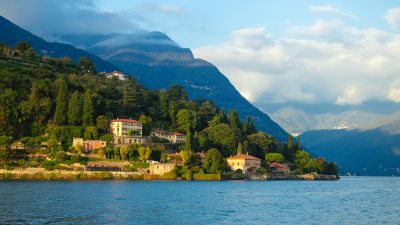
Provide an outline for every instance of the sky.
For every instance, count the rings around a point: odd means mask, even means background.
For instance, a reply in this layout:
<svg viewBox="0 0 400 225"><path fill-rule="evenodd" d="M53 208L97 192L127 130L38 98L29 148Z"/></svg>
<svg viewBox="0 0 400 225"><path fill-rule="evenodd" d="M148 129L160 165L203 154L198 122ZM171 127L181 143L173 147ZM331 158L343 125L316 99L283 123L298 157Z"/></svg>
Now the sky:
<svg viewBox="0 0 400 225"><path fill-rule="evenodd" d="M141 30L154 30L164 32L183 47L191 48L195 56L209 61L215 65L225 74L244 97L263 109L271 105L328 105L340 107L362 106L373 102L385 105L400 107L400 23L400 1L294 1L284 0L280 1L256 0L243 1L235 0L228 1L216 0L192 1L184 0L154 1L134 0L72 0L68 1L42 0L31 1L25 0L0 0L0 14L38 35L48 38L56 34L103 33L117 32L126 33L134 33Z"/></svg>

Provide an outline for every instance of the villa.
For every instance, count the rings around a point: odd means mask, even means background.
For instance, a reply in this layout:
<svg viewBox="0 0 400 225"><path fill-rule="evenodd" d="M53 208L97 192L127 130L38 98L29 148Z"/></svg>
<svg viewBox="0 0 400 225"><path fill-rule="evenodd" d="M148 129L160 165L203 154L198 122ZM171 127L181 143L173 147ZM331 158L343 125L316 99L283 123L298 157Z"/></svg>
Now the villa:
<svg viewBox="0 0 400 225"><path fill-rule="evenodd" d="M243 173L251 173L255 172L256 169L261 167L261 159L258 158L247 154L238 154L227 158L228 165L232 168L230 169L234 170L234 171L239 169L243 171Z"/></svg>
<svg viewBox="0 0 400 225"><path fill-rule="evenodd" d="M124 73L117 71L112 71L114 72L106 73L102 73L104 74L106 78L111 79L114 77L115 77L122 81L125 80L126 80L126 75Z"/></svg>
<svg viewBox="0 0 400 225"><path fill-rule="evenodd" d="M110 126L110 131L113 135L114 139L114 144L134 144L136 143L141 144L145 142L145 140L142 136L142 123L136 120L130 119L117 119L119 118L112 120Z"/></svg>
<svg viewBox="0 0 400 225"><path fill-rule="evenodd" d="M166 139L171 143L184 143L186 139L186 135L182 133L176 132L170 132L160 129L153 129L151 133L151 136L156 137L163 138L161 139Z"/></svg>
<svg viewBox="0 0 400 225"><path fill-rule="evenodd" d="M271 170L271 172L278 173L282 173L286 174L290 173L290 168L286 165L274 162L269 165L269 166Z"/></svg>
<svg viewBox="0 0 400 225"><path fill-rule="evenodd" d="M85 152L89 152L97 149L106 147L106 141L100 140L85 140L82 138L73 138L73 147L82 146L84 151Z"/></svg>

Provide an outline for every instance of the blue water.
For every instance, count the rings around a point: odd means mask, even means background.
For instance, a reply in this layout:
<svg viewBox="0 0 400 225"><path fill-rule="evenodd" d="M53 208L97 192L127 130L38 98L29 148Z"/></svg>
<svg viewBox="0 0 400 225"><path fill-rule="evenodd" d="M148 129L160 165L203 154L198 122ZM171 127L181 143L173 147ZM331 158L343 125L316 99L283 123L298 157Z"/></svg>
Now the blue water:
<svg viewBox="0 0 400 225"><path fill-rule="evenodd" d="M269 181L265 182L251 181L195 182L175 181L72 181L68 182L52 181L0 181L0 224L400 224L400 178L384 177L345 177L338 181Z"/></svg>

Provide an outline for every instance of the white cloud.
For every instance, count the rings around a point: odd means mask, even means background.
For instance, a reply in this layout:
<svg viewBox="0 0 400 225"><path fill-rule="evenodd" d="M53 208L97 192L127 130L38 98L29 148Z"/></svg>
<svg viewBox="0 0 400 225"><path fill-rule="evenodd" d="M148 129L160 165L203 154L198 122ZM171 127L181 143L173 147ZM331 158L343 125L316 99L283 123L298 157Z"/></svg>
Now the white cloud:
<svg viewBox="0 0 400 225"><path fill-rule="evenodd" d="M386 32L375 28L361 29L333 21L318 21L310 26L303 26L300 34L298 27L289 28L284 36L277 38L270 34L265 27L246 28L232 32L230 40L223 44L199 48L194 50L194 56L208 60L216 65L227 76L243 95L252 102L261 105L271 103L297 102L302 103L333 103L339 105L355 105L370 101L383 101L400 102L400 86L392 85L397 80L400 69L400 35ZM326 32L331 34L325 37Z"/></svg>
<svg viewBox="0 0 400 225"><path fill-rule="evenodd" d="M400 29L400 8L393 8L388 10L384 18L388 23L391 27L398 29Z"/></svg>
<svg viewBox="0 0 400 225"><path fill-rule="evenodd" d="M182 9L175 6L169 5L164 5L159 8L161 12L169 14L180 15L181 15L185 12Z"/></svg>
<svg viewBox="0 0 400 225"><path fill-rule="evenodd" d="M314 13L322 13L335 15L343 17L352 18L357 18L357 16L353 14L346 12L338 8L334 7L330 5L313 5L309 7L310 11Z"/></svg>

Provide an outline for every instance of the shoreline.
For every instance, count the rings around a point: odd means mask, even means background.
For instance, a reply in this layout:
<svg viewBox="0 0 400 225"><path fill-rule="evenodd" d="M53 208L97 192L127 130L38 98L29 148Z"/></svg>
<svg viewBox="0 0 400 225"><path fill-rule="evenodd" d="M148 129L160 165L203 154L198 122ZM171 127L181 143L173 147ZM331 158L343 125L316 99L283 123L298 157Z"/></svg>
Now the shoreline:
<svg viewBox="0 0 400 225"><path fill-rule="evenodd" d="M52 180L122 180L133 180L154 181L161 180L175 181L186 180L170 176L156 175L142 174L138 172L112 171L82 171L54 170L50 171L43 168L29 168L27 169L18 169L10 170L0 169L0 180L35 180L39 181ZM215 181L238 180L261 181L290 180L331 180L333 181L341 178L334 175L318 175L306 174L302 175L288 174L277 174L255 175L241 179L236 179L218 174L204 174L207 176L199 177L194 177L186 181Z"/></svg>

